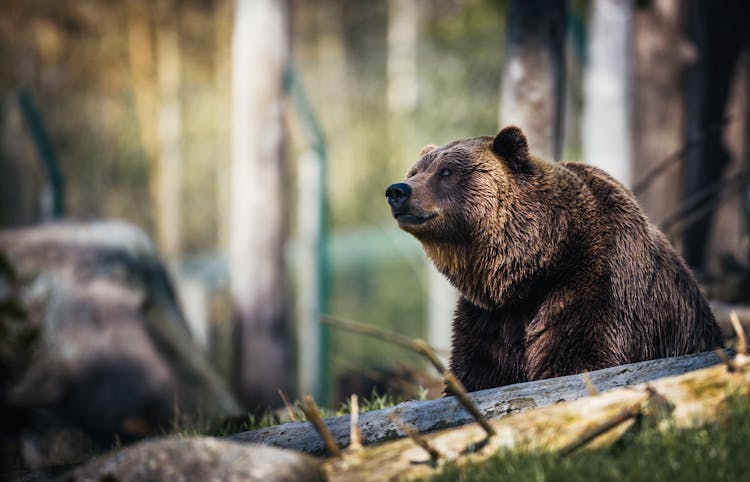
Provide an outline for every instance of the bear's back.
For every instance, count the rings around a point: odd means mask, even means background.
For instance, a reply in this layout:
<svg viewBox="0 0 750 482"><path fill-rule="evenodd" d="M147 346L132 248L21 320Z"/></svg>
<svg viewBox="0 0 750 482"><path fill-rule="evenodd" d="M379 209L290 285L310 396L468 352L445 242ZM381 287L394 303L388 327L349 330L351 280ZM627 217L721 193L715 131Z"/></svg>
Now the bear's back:
<svg viewBox="0 0 750 482"><path fill-rule="evenodd" d="M609 264L610 290L613 306L619 308L619 322L630 325L631 351L637 359L650 359L712 349L721 344L721 335L707 302L688 267L660 230L649 221L637 203L631 191L600 168L580 163L560 163L564 168L575 174L590 191L596 202L595 213L590 214L589 223L592 230L599 230L606 246L605 253Z"/></svg>

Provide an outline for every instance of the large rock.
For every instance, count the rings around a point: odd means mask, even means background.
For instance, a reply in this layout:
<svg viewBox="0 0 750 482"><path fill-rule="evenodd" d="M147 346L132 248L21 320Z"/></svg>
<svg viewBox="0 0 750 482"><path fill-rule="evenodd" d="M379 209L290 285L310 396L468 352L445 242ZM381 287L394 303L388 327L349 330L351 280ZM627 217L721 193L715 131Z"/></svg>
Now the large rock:
<svg viewBox="0 0 750 482"><path fill-rule="evenodd" d="M0 280L0 302L5 298L21 308L0 318L2 333L24 333L26 358L12 351L0 349L0 367L3 373L2 407L24 415L13 431L29 433L21 447L26 462L31 465L45 465L43 443L30 443L53 430L78 431L105 444L111 443L114 435L125 441L159 432L187 414L207 420L238 413L239 406L209 366L201 351L192 341L167 273L157 257L150 241L141 230L122 222L62 223L23 229L0 231L0 254L7 262ZM56 462L69 462L70 457L62 456Z"/></svg>
<svg viewBox="0 0 750 482"><path fill-rule="evenodd" d="M314 482L324 480L318 460L302 453L267 446L243 444L211 438L165 439L140 443L103 458L94 460L68 474L63 480L74 482L94 482L105 481L132 482L149 481L176 482L199 481L266 482Z"/></svg>

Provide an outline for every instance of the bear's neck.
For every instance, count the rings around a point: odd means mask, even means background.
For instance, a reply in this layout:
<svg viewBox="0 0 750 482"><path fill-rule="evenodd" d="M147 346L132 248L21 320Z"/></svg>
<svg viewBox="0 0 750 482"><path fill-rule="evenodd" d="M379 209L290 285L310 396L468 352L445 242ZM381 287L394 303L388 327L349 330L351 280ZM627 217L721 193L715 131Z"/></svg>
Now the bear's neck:
<svg viewBox="0 0 750 482"><path fill-rule="evenodd" d="M424 250L436 267L466 299L476 306L488 310L496 309L510 301L514 277L509 273L504 273L504 267L498 265L497 259L492 259L488 249L478 250L476 246L448 243L430 242L423 244Z"/></svg>
<svg viewBox="0 0 750 482"><path fill-rule="evenodd" d="M575 253L582 248L568 244L564 232L556 233L539 246L533 246L515 233L506 231L502 237L487 236L466 244L430 241L422 243L426 253L436 266L469 302L485 310L494 310L504 306L527 302L531 297L544 296L543 292L555 284L564 281L568 275L573 276L578 257Z"/></svg>

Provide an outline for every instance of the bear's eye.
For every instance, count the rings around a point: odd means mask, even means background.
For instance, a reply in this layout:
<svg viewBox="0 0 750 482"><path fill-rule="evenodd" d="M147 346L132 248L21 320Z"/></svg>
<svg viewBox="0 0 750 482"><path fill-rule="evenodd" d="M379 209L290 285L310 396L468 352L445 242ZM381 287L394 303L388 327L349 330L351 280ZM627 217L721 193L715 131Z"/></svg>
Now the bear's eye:
<svg viewBox="0 0 750 482"><path fill-rule="evenodd" d="M450 176L453 172L451 169L445 168L439 172L440 177L446 177Z"/></svg>

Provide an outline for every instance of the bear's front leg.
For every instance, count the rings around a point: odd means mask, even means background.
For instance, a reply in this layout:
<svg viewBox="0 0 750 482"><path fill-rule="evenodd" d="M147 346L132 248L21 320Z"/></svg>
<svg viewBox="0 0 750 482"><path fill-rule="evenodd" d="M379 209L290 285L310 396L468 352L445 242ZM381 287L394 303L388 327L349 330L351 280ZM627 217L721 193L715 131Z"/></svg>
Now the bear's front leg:
<svg viewBox="0 0 750 482"><path fill-rule="evenodd" d="M550 311L540 310L538 317L529 323L526 333L525 343L526 347L525 360L529 380L538 380L586 372L619 365L631 362L625 343L624 337L617 332L623 328L614 313L606 313L594 304L590 304L587 308L569 306L558 311Z"/></svg>
<svg viewBox="0 0 750 482"><path fill-rule="evenodd" d="M524 331L523 324L518 322L516 314L501 310L490 311L477 307L462 297L458 302L453 327L450 369L469 391L491 388L526 381L527 377L524 364Z"/></svg>

